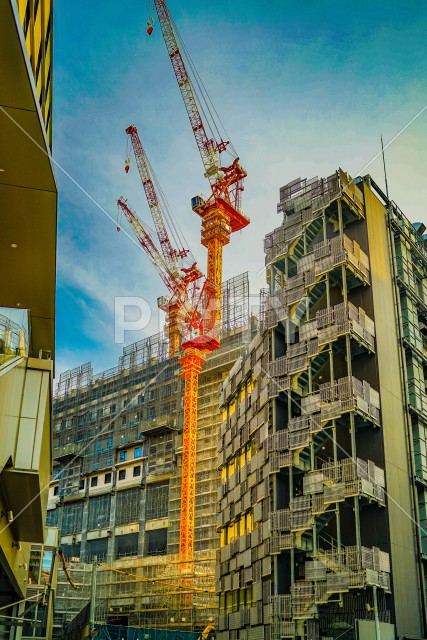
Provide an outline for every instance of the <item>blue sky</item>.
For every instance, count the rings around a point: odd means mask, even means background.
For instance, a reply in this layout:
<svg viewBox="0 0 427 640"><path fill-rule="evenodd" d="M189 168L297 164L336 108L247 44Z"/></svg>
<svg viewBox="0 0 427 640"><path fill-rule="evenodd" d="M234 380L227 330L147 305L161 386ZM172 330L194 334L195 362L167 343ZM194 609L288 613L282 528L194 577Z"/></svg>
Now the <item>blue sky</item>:
<svg viewBox="0 0 427 640"><path fill-rule="evenodd" d="M243 205L252 225L235 235L224 253L224 278L249 270L253 293L264 285L262 240L265 234L280 223L276 210L279 187L297 177L327 176L340 166L353 175L369 173L383 186L382 159L371 161L379 151L381 133L386 144L426 105L426 54L427 10L424 2L309 1L302 3L274 0L266 4L248 0L223 3L169 0L169 8L248 173ZM205 270L206 252L200 245L200 220L190 209L190 197L208 190L195 144L157 22L152 37L146 35L147 3L127 2L58 1L55 5L54 131L53 156L74 181L58 169L59 207L56 374L90 360L97 372L116 365L123 346L114 342L114 297L127 295L144 297L153 309L152 319L144 331L126 336L129 343L161 329L156 307L156 296L166 293L147 258L95 204L117 217L116 198L124 194L143 219L150 220L134 163L128 176L123 171L126 148L125 126L134 123L169 202L201 267ZM427 221L427 109L386 151L389 188L392 197L410 219Z"/></svg>

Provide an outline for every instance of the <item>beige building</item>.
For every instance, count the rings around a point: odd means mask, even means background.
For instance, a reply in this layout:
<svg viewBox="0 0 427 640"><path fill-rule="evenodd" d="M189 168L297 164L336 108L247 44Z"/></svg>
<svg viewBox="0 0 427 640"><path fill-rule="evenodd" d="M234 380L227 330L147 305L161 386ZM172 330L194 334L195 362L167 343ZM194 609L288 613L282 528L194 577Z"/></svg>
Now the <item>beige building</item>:
<svg viewBox="0 0 427 640"><path fill-rule="evenodd" d="M51 67L52 31L51 1L44 0L15 3L11 0L0 0L0 203L2 219L0 258L1 281L0 286L0 638L34 637L34 630L25 630L18 619L27 607L26 598L47 610L52 606L31 590L32 580L29 572L32 544L44 545L46 538L45 520L48 486L51 470L51 393L53 370L57 188L50 155L51 121ZM46 624L37 627L39 635Z"/></svg>

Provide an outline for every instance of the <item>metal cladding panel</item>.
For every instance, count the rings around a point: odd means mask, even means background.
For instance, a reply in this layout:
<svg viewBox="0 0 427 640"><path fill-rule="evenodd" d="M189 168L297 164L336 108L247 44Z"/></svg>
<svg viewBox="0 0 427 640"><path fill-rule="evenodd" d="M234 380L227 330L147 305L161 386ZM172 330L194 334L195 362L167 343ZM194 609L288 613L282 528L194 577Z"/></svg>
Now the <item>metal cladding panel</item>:
<svg viewBox="0 0 427 640"><path fill-rule="evenodd" d="M262 583L263 582L259 581L258 582L254 582L252 587L253 591L252 593L253 595L253 599L254 601L258 601L262 600Z"/></svg>
<svg viewBox="0 0 427 640"><path fill-rule="evenodd" d="M252 627L247 630L247 640L264 640L264 627L262 626L255 626L257 627ZM251 611L251 625L253 624L257 625L257 622L252 623L252 608Z"/></svg>
<svg viewBox="0 0 427 640"><path fill-rule="evenodd" d="M394 598L397 636L423 636L421 610L419 603L415 540L413 525L406 514L411 512L412 507L410 481L413 474L408 464L408 456L401 453L407 451L407 436L405 426L404 408L406 404L402 391L402 383L400 375L399 346L395 320L395 303L393 291L393 276L390 263L389 236L386 222L387 215L384 207L365 182L363 188L365 199L374 314L375 325L382 330L376 332L376 342L379 373L379 386L382 414L385 467L385 475L387 479L387 489L390 495L399 496L398 504L388 501L388 527L390 538L391 563L394 579Z"/></svg>

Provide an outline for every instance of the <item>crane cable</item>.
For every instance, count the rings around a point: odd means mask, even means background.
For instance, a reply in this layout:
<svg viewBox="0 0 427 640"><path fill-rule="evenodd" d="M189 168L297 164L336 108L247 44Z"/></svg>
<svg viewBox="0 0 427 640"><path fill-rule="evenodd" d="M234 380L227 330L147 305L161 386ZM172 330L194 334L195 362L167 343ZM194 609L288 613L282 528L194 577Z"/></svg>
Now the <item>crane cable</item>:
<svg viewBox="0 0 427 640"><path fill-rule="evenodd" d="M200 93L200 97L203 101L210 116L212 124L216 131L219 138L222 142L222 136L217 123L218 122L222 128L229 143L230 149L228 151L233 158L237 157L237 153L235 148L231 141L228 133L203 82L203 81L179 31L174 19L170 16L172 24L183 51L186 59L189 65ZM213 138L214 137L211 125L209 127ZM216 120L212 112L212 110L216 116ZM206 118L206 115L202 107L202 109Z"/></svg>
<svg viewBox="0 0 427 640"><path fill-rule="evenodd" d="M76 590L80 590L81 586L75 584L72 579L68 570L65 557L62 548L58 548L58 556L60 557L62 565L63 570L71 587Z"/></svg>
<svg viewBox="0 0 427 640"><path fill-rule="evenodd" d="M162 585L173 587L180 589L186 589L181 585L174 583L165 582L159 579L147 578L143 576L138 576L135 574L130 573L126 571L111 567L102 563L98 563L101 567L107 570L126 576L135 578L135 581L144 581L152 583L158 582ZM211 590L205 589L199 587L195 587L190 589L185 590L190 593L192 592L207 593L217 594L215 590ZM187 576L183 576L183 578L187 578Z"/></svg>
<svg viewBox="0 0 427 640"><path fill-rule="evenodd" d="M156 190L158 197L162 204L162 212L163 212L168 224L168 229L171 234L178 249L181 247L188 250L188 260L191 264L195 262L194 256L189 247L189 244L180 226L176 217L173 213L155 172L152 167L152 166L147 156L147 162Z"/></svg>

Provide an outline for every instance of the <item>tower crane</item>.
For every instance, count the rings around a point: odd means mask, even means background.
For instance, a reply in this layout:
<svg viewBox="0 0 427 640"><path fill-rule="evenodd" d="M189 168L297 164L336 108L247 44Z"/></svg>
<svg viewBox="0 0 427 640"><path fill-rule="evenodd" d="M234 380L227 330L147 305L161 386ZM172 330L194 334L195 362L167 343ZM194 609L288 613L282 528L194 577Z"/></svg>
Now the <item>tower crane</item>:
<svg viewBox="0 0 427 640"><path fill-rule="evenodd" d="M178 347L182 333L186 339L182 344L182 355L179 360L182 367L181 376L184 380L183 442L180 516L180 537L179 556L181 563L181 569L188 569L194 555L194 522L197 422L198 386L199 375L207 353L218 348L219 343L215 336L215 326L206 331L206 312L210 309L212 289L205 278L202 288L197 285L202 276L194 263L189 269L183 268L183 276L170 269L171 261L161 254L152 237L134 212L123 198L119 198L118 204L132 228L139 243L147 254L167 288L171 296L168 302L168 311L173 310L173 316L168 319L175 322L173 329L176 333ZM186 579L187 587L192 583Z"/></svg>
<svg viewBox="0 0 427 640"><path fill-rule="evenodd" d="M227 148L230 142L222 139L211 108L207 105L207 111L210 115L219 140L216 139L214 133L209 138L200 111L200 100L204 100L203 92L196 74L196 80L201 94L197 96L186 67L178 43L179 35L164 0L153 0L166 46L190 122L205 171L204 175L209 180L211 193L207 199L197 196L192 199L192 208L202 219L202 245L206 247L208 256L207 267L207 279L213 289L214 307L208 319L208 327L219 326L221 322L222 270L222 248L230 242L230 234L242 229L249 224L249 220L241 210L241 194L246 173L239 163L239 158L235 156L231 166L221 166L220 156ZM186 50L181 40L181 49ZM233 149L232 144L229 150Z"/></svg>
<svg viewBox="0 0 427 640"><path fill-rule="evenodd" d="M152 173L148 159L140 139L136 125L132 124L124 131L129 135L134 153L136 163L153 221L161 251L162 264L168 274L168 281L174 283L168 287L173 297L168 300L162 297L158 299L159 308L166 312L166 320L169 342L169 358L177 355L180 349L182 314L180 302L176 299L175 290L183 291L192 276L192 272L197 269L195 264L188 270L181 273L179 262L179 258L184 258L190 253L188 249L175 249L172 245L166 226L162 209L155 186L156 178ZM141 222L130 221L129 214L124 213L132 226ZM142 234L140 229L136 232L134 227L135 234L138 238ZM158 255L155 263L160 264Z"/></svg>

